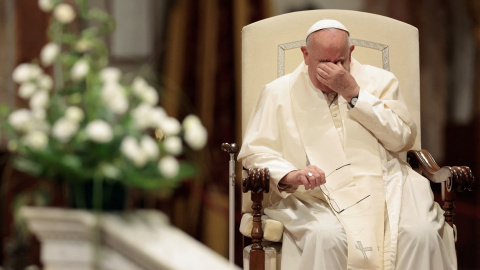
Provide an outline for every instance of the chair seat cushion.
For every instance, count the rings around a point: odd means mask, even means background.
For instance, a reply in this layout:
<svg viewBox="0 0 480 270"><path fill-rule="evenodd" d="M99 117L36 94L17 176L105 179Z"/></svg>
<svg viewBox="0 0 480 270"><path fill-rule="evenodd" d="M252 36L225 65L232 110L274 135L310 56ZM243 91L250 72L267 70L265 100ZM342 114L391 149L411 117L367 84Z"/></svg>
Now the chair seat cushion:
<svg viewBox="0 0 480 270"><path fill-rule="evenodd" d="M270 219L268 216L264 215L262 217L262 227L264 234L263 239L267 241L276 242L280 242L282 239L284 228L283 224L276 220ZM251 233L253 225L253 217L251 213L245 213L242 217L240 227L240 231L244 236L251 237Z"/></svg>

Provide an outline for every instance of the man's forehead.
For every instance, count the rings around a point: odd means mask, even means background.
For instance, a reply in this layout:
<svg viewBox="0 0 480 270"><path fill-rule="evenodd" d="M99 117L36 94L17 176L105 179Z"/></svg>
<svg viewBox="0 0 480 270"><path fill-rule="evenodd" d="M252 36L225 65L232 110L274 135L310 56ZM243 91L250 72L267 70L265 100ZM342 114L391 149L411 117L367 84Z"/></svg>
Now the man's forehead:
<svg viewBox="0 0 480 270"><path fill-rule="evenodd" d="M335 30L323 30L313 33L309 38L307 42L307 47L321 48L323 49L330 48L334 48L343 49L348 47L348 38L343 31L334 29Z"/></svg>

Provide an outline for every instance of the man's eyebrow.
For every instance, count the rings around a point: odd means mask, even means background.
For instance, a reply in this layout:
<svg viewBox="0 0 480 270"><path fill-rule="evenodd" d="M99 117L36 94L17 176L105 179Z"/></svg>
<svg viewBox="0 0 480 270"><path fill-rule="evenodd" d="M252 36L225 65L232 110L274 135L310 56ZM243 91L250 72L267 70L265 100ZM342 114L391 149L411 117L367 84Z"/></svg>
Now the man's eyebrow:
<svg viewBox="0 0 480 270"><path fill-rule="evenodd" d="M329 59L319 59L320 62L331 62L335 63L341 61L343 61L347 58L343 57L340 57L340 58L334 61L330 61Z"/></svg>

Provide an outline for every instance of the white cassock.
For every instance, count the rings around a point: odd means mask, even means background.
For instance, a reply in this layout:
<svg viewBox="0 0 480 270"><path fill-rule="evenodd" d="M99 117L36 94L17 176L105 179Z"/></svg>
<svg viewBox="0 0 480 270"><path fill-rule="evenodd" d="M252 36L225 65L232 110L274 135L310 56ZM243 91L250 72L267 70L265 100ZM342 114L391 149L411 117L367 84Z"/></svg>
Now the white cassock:
<svg viewBox="0 0 480 270"><path fill-rule="evenodd" d="M428 180L413 171L400 157L398 153L408 150L414 143L416 127L399 95L397 79L391 72L361 64L352 58L351 73L360 87L359 99L354 108L349 108L348 103L343 97L329 101L327 96L313 86L308 76L307 66L303 63L293 72L266 85L251 117L238 158L243 161L245 167L268 167L271 175L271 188L280 200L265 210L266 214L284 224L287 233L295 242L302 255L299 269L398 269L402 270L413 269L427 270L456 269L456 259L452 228L444 221L442 209L434 202ZM302 185L293 193L278 190L279 180L291 171L304 168L307 164L316 165L328 175L324 190L329 196L328 200L319 187L306 191ZM288 259L288 250L283 249L283 260Z"/></svg>

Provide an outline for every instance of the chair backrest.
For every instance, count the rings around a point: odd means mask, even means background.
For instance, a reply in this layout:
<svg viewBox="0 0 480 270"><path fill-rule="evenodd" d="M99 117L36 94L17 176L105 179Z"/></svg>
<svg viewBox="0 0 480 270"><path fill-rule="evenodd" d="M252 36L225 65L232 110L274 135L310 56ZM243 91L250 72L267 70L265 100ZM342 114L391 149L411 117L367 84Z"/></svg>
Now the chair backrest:
<svg viewBox="0 0 480 270"><path fill-rule="evenodd" d="M394 73L399 80L400 90L405 100L407 106L417 125L417 137L413 149L420 149L420 96L419 51L418 30L411 25L383 16L363 12L344 10L311 10L284 14L259 21L245 26L242 31L242 138L245 132L250 115L264 85L285 74L292 72L304 59L299 47L304 45L306 32L316 21L323 19L334 19L343 23L348 29L355 48L352 56L363 64L367 64L386 69ZM251 212L249 195L245 194L242 200L242 212ZM267 195L263 205L269 201Z"/></svg>

